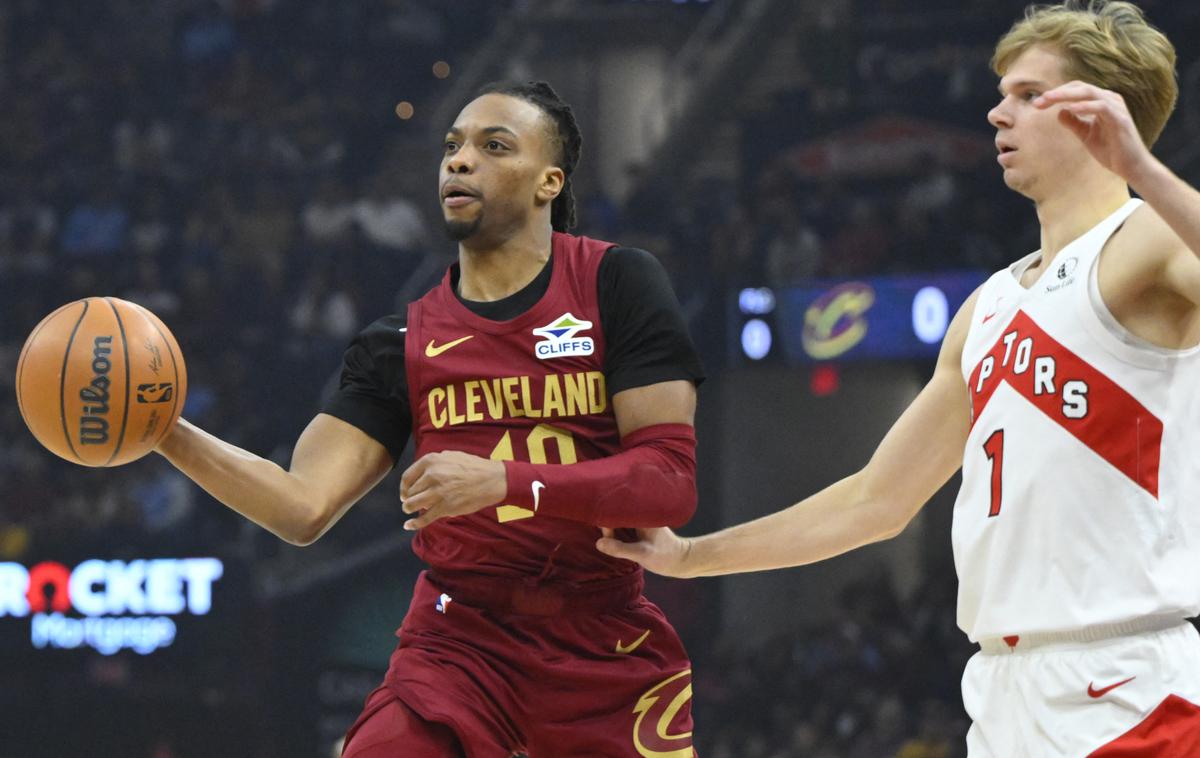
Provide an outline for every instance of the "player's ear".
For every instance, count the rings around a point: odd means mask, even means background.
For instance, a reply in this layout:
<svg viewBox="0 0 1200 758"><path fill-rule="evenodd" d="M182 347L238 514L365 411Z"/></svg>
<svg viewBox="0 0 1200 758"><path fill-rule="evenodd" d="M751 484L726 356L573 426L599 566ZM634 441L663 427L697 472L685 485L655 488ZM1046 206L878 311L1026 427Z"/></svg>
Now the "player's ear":
<svg viewBox="0 0 1200 758"><path fill-rule="evenodd" d="M561 192L565 182L565 175L562 169L556 166L550 166L543 172L536 191L536 198L540 204L550 204Z"/></svg>

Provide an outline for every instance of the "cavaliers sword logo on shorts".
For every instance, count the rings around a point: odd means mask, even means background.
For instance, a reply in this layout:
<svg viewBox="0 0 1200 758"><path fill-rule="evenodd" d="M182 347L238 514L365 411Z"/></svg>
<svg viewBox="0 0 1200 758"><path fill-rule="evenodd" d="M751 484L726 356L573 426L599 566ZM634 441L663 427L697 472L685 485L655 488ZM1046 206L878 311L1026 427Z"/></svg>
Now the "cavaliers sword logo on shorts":
<svg viewBox="0 0 1200 758"><path fill-rule="evenodd" d="M670 731L680 713L690 722L687 706L692 697L691 670L687 669L674 675L656 685L641 696L632 711L637 715L633 729L633 742L638 754L644 758L693 758L692 731L676 733Z"/></svg>

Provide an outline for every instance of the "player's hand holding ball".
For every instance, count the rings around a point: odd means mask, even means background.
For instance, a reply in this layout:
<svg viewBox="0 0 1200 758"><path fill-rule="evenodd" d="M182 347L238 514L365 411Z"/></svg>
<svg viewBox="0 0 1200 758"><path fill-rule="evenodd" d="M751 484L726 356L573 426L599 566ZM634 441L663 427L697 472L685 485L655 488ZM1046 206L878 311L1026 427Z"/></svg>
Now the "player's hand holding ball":
<svg viewBox="0 0 1200 758"><path fill-rule="evenodd" d="M179 346L167 327L150 311L133 303L110 297L91 297L64 305L46 317L32 331L20 353L16 375L16 392L19 409L28 428L43 446L60 457L77 464L101 467L123 465L149 454L174 425L183 408L187 387L186 370Z"/></svg>

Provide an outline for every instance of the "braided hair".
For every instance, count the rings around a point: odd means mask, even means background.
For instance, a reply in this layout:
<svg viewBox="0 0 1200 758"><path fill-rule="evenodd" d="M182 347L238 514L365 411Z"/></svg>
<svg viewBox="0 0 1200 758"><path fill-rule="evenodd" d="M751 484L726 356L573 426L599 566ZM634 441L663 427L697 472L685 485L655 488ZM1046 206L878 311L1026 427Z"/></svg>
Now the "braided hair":
<svg viewBox="0 0 1200 758"><path fill-rule="evenodd" d="M555 163L564 173L564 186L552 203L551 214L551 224L554 231L565 232L576 225L576 205L572 183L572 175L580 160L582 143L582 137L571 107L561 99L549 83L542 81L519 82L506 81L487 84L476 93L476 98L488 94L499 94L519 98L536 106L546 114L554 125L552 138L559 152Z"/></svg>

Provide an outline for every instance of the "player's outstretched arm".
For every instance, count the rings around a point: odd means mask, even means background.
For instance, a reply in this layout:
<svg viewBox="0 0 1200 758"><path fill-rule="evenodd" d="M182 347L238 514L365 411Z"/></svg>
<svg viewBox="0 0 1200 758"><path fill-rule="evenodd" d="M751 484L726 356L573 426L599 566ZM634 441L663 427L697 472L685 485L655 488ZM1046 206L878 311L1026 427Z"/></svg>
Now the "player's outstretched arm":
<svg viewBox="0 0 1200 758"><path fill-rule="evenodd" d="M639 542L625 543L607 536L598 541L597 548L610 555L635 560L653 572L671 576L692 577L747 572L808 564L899 534L927 501L960 467L970 421L967 390L960 369L962 347L977 297L977 292L960 309L946 335L933 377L889 431L864 469L788 508L753 521L701 537L683 539L667 529L642 530Z"/></svg>
<svg viewBox="0 0 1200 758"><path fill-rule="evenodd" d="M318 414L300 435L288 470L224 441L181 419L156 450L217 500L292 544L310 545L386 475L394 463L384 446L356 427L330 415Z"/></svg>

